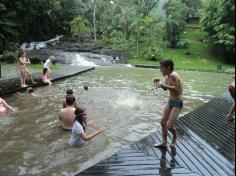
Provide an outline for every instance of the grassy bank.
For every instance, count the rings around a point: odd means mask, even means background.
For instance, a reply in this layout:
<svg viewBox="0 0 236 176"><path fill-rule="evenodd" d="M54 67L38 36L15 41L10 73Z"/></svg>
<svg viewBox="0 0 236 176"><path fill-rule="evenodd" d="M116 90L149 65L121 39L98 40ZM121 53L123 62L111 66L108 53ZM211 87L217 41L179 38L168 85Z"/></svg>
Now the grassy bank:
<svg viewBox="0 0 236 176"><path fill-rule="evenodd" d="M175 63L177 69L203 70L216 71L218 65L222 65L222 71L230 72L234 72L235 68L235 66L226 64L212 52L211 48L206 44L201 41L204 39L204 33L197 28L193 28L191 24L191 27L187 27L185 33L184 31L183 37L187 39L191 42L191 47L187 49L178 49L164 48L162 55L163 58L170 58L172 55L172 58ZM133 58L135 59L130 58L129 61L130 64L136 64L155 65L159 65L159 61L154 61L146 60L143 58Z"/></svg>
<svg viewBox="0 0 236 176"><path fill-rule="evenodd" d="M38 70L43 70L43 65L41 64L30 64L26 66L29 67L27 68ZM10 63L12 64L6 63L1 63L1 65L7 65L11 67L17 67L17 63ZM53 70L56 70L58 68L57 65L53 64L49 67Z"/></svg>

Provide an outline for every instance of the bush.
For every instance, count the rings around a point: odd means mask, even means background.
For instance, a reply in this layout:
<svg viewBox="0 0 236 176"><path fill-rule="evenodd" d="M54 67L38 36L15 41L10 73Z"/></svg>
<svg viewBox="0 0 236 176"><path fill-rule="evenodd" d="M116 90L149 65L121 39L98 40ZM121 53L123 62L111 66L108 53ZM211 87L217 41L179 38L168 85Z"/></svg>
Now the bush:
<svg viewBox="0 0 236 176"><path fill-rule="evenodd" d="M184 39L180 40L177 44L177 48L180 49L186 49L190 48L191 44L191 42L190 41L186 39Z"/></svg>
<svg viewBox="0 0 236 176"><path fill-rule="evenodd" d="M36 56L34 56L30 58L30 62L33 64L40 64L41 62L41 61L40 57Z"/></svg>
<svg viewBox="0 0 236 176"><path fill-rule="evenodd" d="M160 48L152 47L148 47L144 53L144 55L145 59L149 60L158 61L161 59L161 50Z"/></svg>
<svg viewBox="0 0 236 176"><path fill-rule="evenodd" d="M15 63L17 60L17 53L13 52L10 52L8 51L4 53L4 61L6 61L8 63Z"/></svg>

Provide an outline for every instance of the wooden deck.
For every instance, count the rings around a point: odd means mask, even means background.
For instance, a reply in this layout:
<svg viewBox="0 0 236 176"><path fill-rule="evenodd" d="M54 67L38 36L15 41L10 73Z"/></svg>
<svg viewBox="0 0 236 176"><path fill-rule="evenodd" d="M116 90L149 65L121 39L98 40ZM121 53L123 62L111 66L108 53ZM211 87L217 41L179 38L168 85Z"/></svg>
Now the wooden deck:
<svg viewBox="0 0 236 176"><path fill-rule="evenodd" d="M235 175L235 123L229 122L226 116L232 101L228 93L226 93L220 97L214 99L208 103L183 117L179 120L177 125L178 133L178 137L177 149L164 148L162 149L152 148L153 144L160 142L161 138L161 134L160 130L150 135L144 139L117 153L109 158L82 172L77 174L77 176L95 176L99 175L104 176L160 176L178 176L182 175L191 176L199 175L210 176L231 176ZM171 136L168 136L168 140L171 141Z"/></svg>

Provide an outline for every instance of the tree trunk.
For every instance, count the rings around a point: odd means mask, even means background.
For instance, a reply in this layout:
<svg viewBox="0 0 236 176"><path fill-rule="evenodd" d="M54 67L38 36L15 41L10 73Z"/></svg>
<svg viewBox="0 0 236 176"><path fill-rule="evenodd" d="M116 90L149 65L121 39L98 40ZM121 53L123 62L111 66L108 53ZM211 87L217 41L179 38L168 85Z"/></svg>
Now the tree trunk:
<svg viewBox="0 0 236 176"><path fill-rule="evenodd" d="M137 46L137 53L136 54L138 58L139 55L139 43L137 38L136 48Z"/></svg>
<svg viewBox="0 0 236 176"><path fill-rule="evenodd" d="M94 32L94 40L96 41L97 40L96 29L96 7L95 0L92 0L93 4L93 18Z"/></svg>

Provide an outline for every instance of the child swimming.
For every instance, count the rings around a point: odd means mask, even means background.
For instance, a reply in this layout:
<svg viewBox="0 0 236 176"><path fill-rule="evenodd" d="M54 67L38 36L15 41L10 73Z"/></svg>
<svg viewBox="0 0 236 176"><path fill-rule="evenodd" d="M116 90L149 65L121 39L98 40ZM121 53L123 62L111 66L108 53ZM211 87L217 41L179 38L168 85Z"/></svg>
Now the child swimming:
<svg viewBox="0 0 236 176"><path fill-rule="evenodd" d="M8 105L4 99L0 98L0 117L5 115L9 110L15 111L15 109L14 109L9 105Z"/></svg>
<svg viewBox="0 0 236 176"><path fill-rule="evenodd" d="M35 93L33 88L32 87L28 87L27 89L27 93L33 97L37 97L39 96Z"/></svg>

